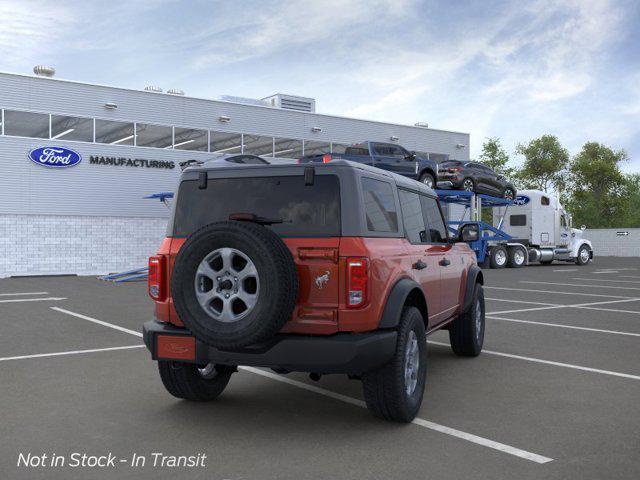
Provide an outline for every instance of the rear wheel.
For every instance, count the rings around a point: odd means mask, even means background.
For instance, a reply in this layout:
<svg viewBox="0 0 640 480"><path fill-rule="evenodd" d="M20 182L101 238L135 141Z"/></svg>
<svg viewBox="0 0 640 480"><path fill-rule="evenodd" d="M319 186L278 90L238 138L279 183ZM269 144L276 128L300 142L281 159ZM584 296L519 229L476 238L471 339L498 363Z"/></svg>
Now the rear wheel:
<svg viewBox="0 0 640 480"><path fill-rule="evenodd" d="M508 258L507 251L505 247L501 245L497 245L492 247L490 255L490 264L491 268L497 269L504 268L507 264Z"/></svg>
<svg viewBox="0 0 640 480"><path fill-rule="evenodd" d="M469 191L471 192L475 190L475 185L472 179L470 178L465 178L462 183L462 189L465 191Z"/></svg>
<svg viewBox="0 0 640 480"><path fill-rule="evenodd" d="M511 268L519 268L525 265L526 261L526 252L523 248L519 247L510 247L508 250L508 266Z"/></svg>
<svg viewBox="0 0 640 480"><path fill-rule="evenodd" d="M411 422L417 414L422 402L426 378L426 337L423 317L418 309L414 307L405 307L402 312L400 321L395 355L389 363L374 371L365 373L362 377L364 397L368 408L376 416L389 420L400 422Z"/></svg>
<svg viewBox="0 0 640 480"><path fill-rule="evenodd" d="M236 368L211 364L202 367L192 364L168 361L158 361L158 366L161 379L168 392L175 397L192 401L209 401L215 399L222 393L227 385L232 374Z"/></svg>
<svg viewBox="0 0 640 480"><path fill-rule="evenodd" d="M485 305L482 284L476 283L474 290L471 304L468 311L459 316L451 325L449 332L451 347L455 354L462 356L476 356L480 354L483 346L485 327Z"/></svg>
<svg viewBox="0 0 640 480"><path fill-rule="evenodd" d="M429 188L435 188L435 180L434 176L430 173L424 173L420 176L419 181L424 184Z"/></svg>

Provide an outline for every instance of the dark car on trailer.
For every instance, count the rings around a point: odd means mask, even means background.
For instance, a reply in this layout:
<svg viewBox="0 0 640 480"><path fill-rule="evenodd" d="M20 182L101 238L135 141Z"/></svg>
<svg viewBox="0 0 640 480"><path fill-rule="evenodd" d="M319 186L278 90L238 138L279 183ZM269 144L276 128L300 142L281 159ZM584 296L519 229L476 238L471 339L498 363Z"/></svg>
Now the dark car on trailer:
<svg viewBox="0 0 640 480"><path fill-rule="evenodd" d="M471 191L512 200L515 199L517 191L515 187L505 176L498 173L489 167L478 162L454 160L447 160L439 164L438 177L438 182L451 182L452 188L459 190Z"/></svg>

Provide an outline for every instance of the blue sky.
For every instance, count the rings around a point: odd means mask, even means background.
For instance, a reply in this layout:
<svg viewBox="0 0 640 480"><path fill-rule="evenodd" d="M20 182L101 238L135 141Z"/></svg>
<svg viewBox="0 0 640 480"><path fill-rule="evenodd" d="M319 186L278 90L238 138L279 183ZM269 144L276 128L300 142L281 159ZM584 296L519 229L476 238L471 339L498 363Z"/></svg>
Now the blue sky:
<svg viewBox="0 0 640 480"><path fill-rule="evenodd" d="M628 152L630 160L623 169L640 173L640 28L640 2L597 0L551 1L474 1L351 0L181 1L160 0L132 1L56 1L0 0L0 70L29 74L34 64L52 64L61 78L138 88L151 84L184 89L188 95L214 98L224 94L261 98L276 92L315 97L319 112L409 124L425 120L431 127L471 132L471 156L478 155L484 137L497 135L512 154L516 144L546 133L555 134L574 155L586 141L594 140Z"/></svg>

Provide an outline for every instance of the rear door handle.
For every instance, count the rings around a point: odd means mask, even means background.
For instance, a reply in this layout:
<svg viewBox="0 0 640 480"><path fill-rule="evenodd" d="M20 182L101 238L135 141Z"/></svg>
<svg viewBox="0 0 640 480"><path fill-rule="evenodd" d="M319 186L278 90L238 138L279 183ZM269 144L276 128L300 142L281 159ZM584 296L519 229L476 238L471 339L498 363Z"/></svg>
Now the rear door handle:
<svg viewBox="0 0 640 480"><path fill-rule="evenodd" d="M450 260L446 259L448 258L444 258L438 263L442 266L447 266L451 264Z"/></svg>
<svg viewBox="0 0 640 480"><path fill-rule="evenodd" d="M418 260L417 262L413 264L413 269L420 270L421 270L427 267L427 264L421 260Z"/></svg>

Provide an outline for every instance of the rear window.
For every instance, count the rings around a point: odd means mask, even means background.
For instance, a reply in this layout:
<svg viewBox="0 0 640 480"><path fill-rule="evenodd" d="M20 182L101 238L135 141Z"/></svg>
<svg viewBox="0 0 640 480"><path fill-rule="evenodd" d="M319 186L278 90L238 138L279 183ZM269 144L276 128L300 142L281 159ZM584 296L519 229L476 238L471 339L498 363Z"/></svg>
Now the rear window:
<svg viewBox="0 0 640 480"><path fill-rule="evenodd" d="M248 213L271 219L282 219L283 223L276 223L266 226L282 237L322 237L339 236L341 232L339 179L334 175L315 175L314 185L305 186L303 176L297 176L215 179L209 179L207 189L198 189L198 183L195 179L181 182L175 210L173 235L180 237L187 236L201 227L213 222L227 220L232 213Z"/></svg>

